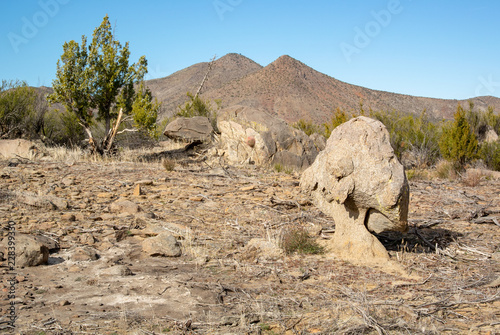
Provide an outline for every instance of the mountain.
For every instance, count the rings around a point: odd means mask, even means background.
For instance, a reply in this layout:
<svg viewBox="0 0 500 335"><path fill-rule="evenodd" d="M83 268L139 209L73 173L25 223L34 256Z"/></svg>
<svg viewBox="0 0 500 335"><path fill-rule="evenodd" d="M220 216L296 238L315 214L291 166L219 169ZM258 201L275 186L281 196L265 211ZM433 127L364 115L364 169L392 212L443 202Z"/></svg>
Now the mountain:
<svg viewBox="0 0 500 335"><path fill-rule="evenodd" d="M163 102L164 109L169 116L176 111L177 107L187 101L186 93L190 92L194 94L198 89L209 67L209 62L203 62L191 66L163 78L145 81L147 85L158 100ZM262 66L243 56L236 54L228 54L215 61L203 88L202 93L211 90L215 90L223 86L228 83L239 79L262 68Z"/></svg>
<svg viewBox="0 0 500 335"><path fill-rule="evenodd" d="M264 67L239 54L229 54L216 60L201 94L202 98L221 99L223 107L242 105L264 110L289 122L294 122L302 118L320 123L329 120L332 111L338 107L352 111L357 111L361 101L364 109L385 110L395 110L418 114L425 109L431 117L438 119L452 117L458 104L468 106L468 100L458 100L427 98L375 90L343 82L313 69L301 62L287 55L282 56L270 64ZM165 115L172 115L178 106L186 101L185 92L196 92L208 68L208 63L199 63L164 78L146 81L148 85L159 100L164 102ZM471 99L479 109L484 109L491 105L496 111L500 111L500 98L485 96Z"/></svg>

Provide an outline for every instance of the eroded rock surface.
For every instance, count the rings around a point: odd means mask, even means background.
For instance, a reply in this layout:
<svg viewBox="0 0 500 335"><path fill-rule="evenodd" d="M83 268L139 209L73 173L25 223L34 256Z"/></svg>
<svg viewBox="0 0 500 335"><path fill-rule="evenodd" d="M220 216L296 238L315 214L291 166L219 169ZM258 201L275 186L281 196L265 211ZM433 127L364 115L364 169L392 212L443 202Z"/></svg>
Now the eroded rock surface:
<svg viewBox="0 0 500 335"><path fill-rule="evenodd" d="M282 120L263 111L241 106L235 106L221 113L218 119L218 127L221 133L220 147L231 164L235 164L247 162L254 163L259 165L280 164L285 167L291 167L301 170L311 165L319 151L314 141L302 131L291 127Z"/></svg>
<svg viewBox="0 0 500 335"><path fill-rule="evenodd" d="M365 117L358 117L336 128L329 138L325 150L320 153L313 165L304 172L301 179L301 187L307 194L311 195L316 206L335 220L336 232L329 245L338 257L357 263L383 262L389 259L386 249L370 232L399 231L405 232L408 228L407 221L409 197L409 188L403 166L399 163L389 142L389 135L384 125L378 121Z"/></svg>

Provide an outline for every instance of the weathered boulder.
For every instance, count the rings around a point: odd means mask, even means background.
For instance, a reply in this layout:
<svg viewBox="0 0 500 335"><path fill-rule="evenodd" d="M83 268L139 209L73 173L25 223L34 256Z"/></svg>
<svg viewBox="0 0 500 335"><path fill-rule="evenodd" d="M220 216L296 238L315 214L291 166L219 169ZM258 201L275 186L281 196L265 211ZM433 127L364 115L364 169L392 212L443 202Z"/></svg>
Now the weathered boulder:
<svg viewBox="0 0 500 335"><path fill-rule="evenodd" d="M389 141L389 135L385 127L381 122L365 117L358 117L338 127L332 132L324 151L320 152L312 166L305 170L301 178L301 187L304 192L312 196L314 204L321 210L335 220L335 233L333 239L329 241L329 246L339 258L361 264L383 263L389 261L389 256L383 245L370 232L379 233L385 231L406 231L409 199L409 188L404 169L396 157Z"/></svg>
<svg viewBox="0 0 500 335"><path fill-rule="evenodd" d="M181 248L179 244L174 236L167 232L163 232L157 235L157 236L145 239L142 244L143 251L150 256L155 257L159 256L164 257L179 257L182 253Z"/></svg>
<svg viewBox="0 0 500 335"><path fill-rule="evenodd" d="M213 131L213 127L209 119L206 117L197 116L197 117L188 118L182 117L177 118L171 122L167 125L164 131L164 135L169 138L177 141L190 142L199 141L206 142L210 141Z"/></svg>
<svg viewBox="0 0 500 335"><path fill-rule="evenodd" d="M36 240L34 237L28 235L22 234L17 234L13 237L15 238L13 246L15 249L15 267L29 267L47 264L49 255L49 251L48 247L41 242ZM3 247L4 252L4 256L6 259L8 254L9 248L8 241L8 237L5 237L1 243Z"/></svg>
<svg viewBox="0 0 500 335"><path fill-rule="evenodd" d="M260 165L279 164L300 169L305 169L313 162L319 151L314 142L302 131L291 127L286 122L263 111L243 106L234 106L221 112L218 119L218 128L221 133L220 140L220 148L230 163L237 164L246 162L255 163Z"/></svg>
<svg viewBox="0 0 500 335"><path fill-rule="evenodd" d="M6 158L14 158L18 156L25 158L28 158L41 152L40 150L34 142L23 139L15 139L11 140L0 140L0 155Z"/></svg>

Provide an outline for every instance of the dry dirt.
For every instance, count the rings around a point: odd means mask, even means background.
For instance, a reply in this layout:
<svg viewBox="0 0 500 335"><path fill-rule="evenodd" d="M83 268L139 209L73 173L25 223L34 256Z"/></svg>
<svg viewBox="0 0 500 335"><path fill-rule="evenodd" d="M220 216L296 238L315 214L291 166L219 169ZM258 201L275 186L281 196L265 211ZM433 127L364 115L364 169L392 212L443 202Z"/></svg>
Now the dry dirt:
<svg viewBox="0 0 500 335"><path fill-rule="evenodd" d="M378 334L500 334L500 289L493 281L500 276L500 227L494 223L500 221L500 180L482 178L478 186L468 187L458 180L411 181L410 230L407 235L387 234L379 237L391 254L408 272L420 278L414 280L339 261L329 253L318 255L283 255L265 243L296 227L304 227L320 241L328 239L334 229L334 222L318 211L300 192L298 174L277 173L257 167L234 168L218 164L178 165L175 171L167 172L160 163L86 162L25 161L0 161L0 233L6 237L8 221L14 221L17 233L44 236L53 243L48 265L16 269L16 329L8 328L8 297L10 272L5 261L1 267L0 333L33 334ZM141 242L163 230L170 231L182 245L182 257L149 257L142 251ZM22 196L29 193L66 199L68 209L50 209L23 204ZM120 198L130 200L141 207L139 213L113 212L110 205ZM83 246L95 250L100 257L96 260L80 260ZM142 195L133 195L139 183Z"/></svg>

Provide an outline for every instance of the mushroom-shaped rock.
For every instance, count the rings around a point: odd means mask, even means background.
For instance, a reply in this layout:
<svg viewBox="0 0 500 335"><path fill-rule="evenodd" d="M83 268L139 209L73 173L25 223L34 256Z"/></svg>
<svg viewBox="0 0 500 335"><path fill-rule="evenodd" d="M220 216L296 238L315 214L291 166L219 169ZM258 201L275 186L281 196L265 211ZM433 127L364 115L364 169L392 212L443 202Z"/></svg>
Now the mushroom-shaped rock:
<svg viewBox="0 0 500 335"><path fill-rule="evenodd" d="M379 233L385 231L399 231L406 232L408 228L407 221L409 197L409 188L404 169L396 157L389 141L389 133L381 122L362 116L353 119L336 128L328 140L325 150L320 152L314 163L301 176L301 189L312 197L314 204L322 211L334 219L336 228L333 239L329 241L329 248L341 259L358 264L384 264L390 260L386 248L369 232Z"/></svg>

